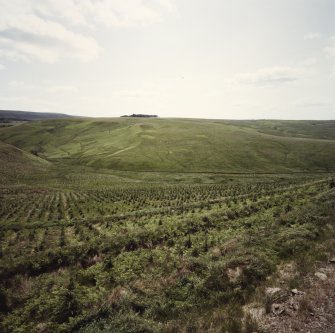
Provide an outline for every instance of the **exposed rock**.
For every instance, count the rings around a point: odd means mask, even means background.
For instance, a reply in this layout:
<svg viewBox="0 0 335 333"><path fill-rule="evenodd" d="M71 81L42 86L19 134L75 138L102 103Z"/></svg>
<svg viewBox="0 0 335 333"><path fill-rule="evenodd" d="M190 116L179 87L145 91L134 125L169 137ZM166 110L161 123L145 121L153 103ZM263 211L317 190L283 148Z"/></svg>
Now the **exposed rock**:
<svg viewBox="0 0 335 333"><path fill-rule="evenodd" d="M252 304L250 305L245 307L244 309L245 313L249 314L252 319L257 321L261 320L263 316L264 316L266 312L264 307L260 306L257 304Z"/></svg>
<svg viewBox="0 0 335 333"><path fill-rule="evenodd" d="M284 305L280 304L273 304L272 307L272 313L276 315L280 315L285 313L285 309Z"/></svg>
<svg viewBox="0 0 335 333"><path fill-rule="evenodd" d="M267 290L265 291L267 296L272 296L278 292L281 291L281 288L277 287L270 287L265 289Z"/></svg>
<svg viewBox="0 0 335 333"><path fill-rule="evenodd" d="M296 272L296 264L294 263L285 263L287 264L283 264L278 267L278 272L281 280L286 281L290 280L295 274Z"/></svg>
<svg viewBox="0 0 335 333"><path fill-rule="evenodd" d="M299 293L298 289L294 288L296 289L292 289L291 291L293 295L297 295Z"/></svg>
<svg viewBox="0 0 335 333"><path fill-rule="evenodd" d="M40 333L44 333L48 332L48 325L45 323L39 323L36 327L36 332Z"/></svg>
<svg viewBox="0 0 335 333"><path fill-rule="evenodd" d="M327 279L327 275L325 274L320 272L316 272L315 275L317 277L323 281L325 281Z"/></svg>

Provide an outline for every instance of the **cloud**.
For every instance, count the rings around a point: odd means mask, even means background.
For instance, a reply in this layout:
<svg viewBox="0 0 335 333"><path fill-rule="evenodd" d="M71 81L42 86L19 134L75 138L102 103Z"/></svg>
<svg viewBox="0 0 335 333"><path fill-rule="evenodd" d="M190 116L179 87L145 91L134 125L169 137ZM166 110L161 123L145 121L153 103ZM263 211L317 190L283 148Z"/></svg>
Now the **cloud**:
<svg viewBox="0 0 335 333"><path fill-rule="evenodd" d="M335 56L335 35L330 38L330 43L324 50L326 53L332 56Z"/></svg>
<svg viewBox="0 0 335 333"><path fill-rule="evenodd" d="M162 7L175 14L179 14L179 12L177 8L176 4L174 0L157 0L158 2Z"/></svg>
<svg viewBox="0 0 335 333"><path fill-rule="evenodd" d="M153 90L137 89L130 89L128 90L121 90L117 91L112 95L113 97L132 98L142 98L153 97L157 97L161 95L157 90Z"/></svg>
<svg viewBox="0 0 335 333"><path fill-rule="evenodd" d="M6 69L5 68L5 66L1 64L0 65L0 70Z"/></svg>
<svg viewBox="0 0 335 333"><path fill-rule="evenodd" d="M160 21L162 17L162 12L177 12L174 0L153 0L149 1L145 0L101 0L97 1L87 0L45 0L34 7L39 15L55 19L61 19L71 25L78 26L94 27L97 23L109 27L127 27L141 25L149 25Z"/></svg>
<svg viewBox="0 0 335 333"><path fill-rule="evenodd" d="M301 76L301 72L299 68L285 67L273 67L269 68L264 68L259 70L255 72L243 73L239 73L234 76L233 81L235 83L264 86L265 85L273 85L282 84L298 80Z"/></svg>
<svg viewBox="0 0 335 333"><path fill-rule="evenodd" d="M307 58L303 60L300 63L299 61L299 65L306 67L310 67L316 65L318 61L316 58L314 58L310 57L312 58Z"/></svg>
<svg viewBox="0 0 335 333"><path fill-rule="evenodd" d="M20 0L15 0L11 2L0 0L0 5L2 9L0 16L0 46L1 50L0 55L4 57L27 61L37 60L48 63L53 63L58 61L62 58L72 58L84 61L88 61L97 57L101 50L98 44L92 37L88 37L68 29L60 23L43 18L36 15L33 10L34 6L28 6L27 3L32 3L32 1L23 2Z"/></svg>
<svg viewBox="0 0 335 333"><path fill-rule="evenodd" d="M33 111L50 112L56 112L60 109L59 105L48 100L33 97L29 96L22 96L8 97L0 96L0 102L3 109L8 109L19 110L17 109Z"/></svg>
<svg viewBox="0 0 335 333"><path fill-rule="evenodd" d="M321 34L317 33L309 32L311 33L307 33L304 37L305 40L314 40L319 39L321 38Z"/></svg>
<svg viewBox="0 0 335 333"><path fill-rule="evenodd" d="M305 101L301 100L300 101L296 101L294 104L294 106L301 108L323 108L328 107L333 105L333 103L326 101L317 101L309 100Z"/></svg>
<svg viewBox="0 0 335 333"><path fill-rule="evenodd" d="M52 86L47 89L48 92L56 94L63 93L75 93L73 94L79 93L79 89L77 87L69 85L62 85L58 86Z"/></svg>
<svg viewBox="0 0 335 333"><path fill-rule="evenodd" d="M173 0L153 0L149 1L141 0L46 0L41 1L31 0L0 0L0 57L29 62L35 60L50 63L54 63L62 59L74 59L82 61L90 61L97 58L102 51L101 47L95 39L89 35L93 31L103 28L141 26L152 24L160 21L164 12L173 12L175 7Z"/></svg>
<svg viewBox="0 0 335 333"><path fill-rule="evenodd" d="M75 86L71 85L51 85L47 83L43 83L33 84L24 82L24 81L13 80L8 83L9 87L16 88L24 88L25 90L36 91L45 93L56 94L75 94L79 93L79 88Z"/></svg>
<svg viewBox="0 0 335 333"><path fill-rule="evenodd" d="M22 81L18 81L15 80L11 81L7 84L11 87L12 87L16 88L25 86L25 83Z"/></svg>

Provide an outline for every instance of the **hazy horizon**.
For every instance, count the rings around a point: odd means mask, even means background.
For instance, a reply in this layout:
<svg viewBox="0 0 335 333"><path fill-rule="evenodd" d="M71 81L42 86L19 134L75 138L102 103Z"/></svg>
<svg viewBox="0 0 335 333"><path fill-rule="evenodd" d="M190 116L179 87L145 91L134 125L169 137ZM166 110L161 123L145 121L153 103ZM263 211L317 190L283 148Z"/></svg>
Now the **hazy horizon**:
<svg viewBox="0 0 335 333"><path fill-rule="evenodd" d="M235 121L233 120L240 121L279 121L335 121L335 117L327 119L316 119L318 118L310 119L296 119L292 118L288 119L282 118L220 118L200 117L202 116L196 117L184 117L176 115L177 116L163 116L157 115L157 118L149 118L154 119L188 119L193 120L191 119L198 120L220 120ZM115 116L90 116L88 115L84 116L79 114L69 113L64 113L65 115L74 117L85 118L109 119L110 118L119 118L123 116L131 116L131 114L126 114ZM17 112L22 112L48 114L64 114L61 112L46 112L42 111L20 110L0 110L0 111ZM148 114L143 114L146 115Z"/></svg>
<svg viewBox="0 0 335 333"><path fill-rule="evenodd" d="M127 114L156 114L163 118L244 119L331 120L335 115L335 98L333 92L335 85L335 2L330 0L267 0L147 0L80 0L46 0L42 1L22 0L0 0L0 109L63 113L91 117L117 117Z"/></svg>

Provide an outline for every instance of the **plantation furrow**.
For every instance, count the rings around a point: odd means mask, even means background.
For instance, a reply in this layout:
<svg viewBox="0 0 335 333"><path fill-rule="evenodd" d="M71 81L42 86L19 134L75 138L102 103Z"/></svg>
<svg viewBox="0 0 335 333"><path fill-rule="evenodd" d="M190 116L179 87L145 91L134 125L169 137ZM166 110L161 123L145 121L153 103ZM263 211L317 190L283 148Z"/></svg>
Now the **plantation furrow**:
<svg viewBox="0 0 335 333"><path fill-rule="evenodd" d="M48 199L48 195L41 196L39 196L35 199L36 205L35 203L35 208L31 215L30 216L29 221L31 221L40 220L45 210L45 203L46 203Z"/></svg>
<svg viewBox="0 0 335 333"><path fill-rule="evenodd" d="M126 209L131 212L139 211L141 213L150 207L159 211L159 207L163 209L168 207L172 208L181 209L182 206L186 207L198 207L196 201L198 201L198 205L203 205L217 203L225 199L233 198L238 199L250 196L250 193L238 193L235 190L227 195L223 195L219 191L215 190L211 196L197 196L192 199L185 193L180 197L170 192L170 189L164 196L171 199L165 201L164 208L159 200L157 202L157 196L162 200L161 193L153 191L151 195L153 198L148 201L139 198L144 195L142 189L136 196L132 195L122 196L118 198L108 197L108 192L93 194L91 199L89 194L81 194L77 195L73 194L57 193L54 196L54 201L51 208L50 206L44 208L46 211L45 216L45 220L52 220L69 219L88 216L92 217L97 216L103 216L108 217L112 211L114 215L124 204L124 200L128 203L122 210ZM41 215L38 208L27 214L29 220L37 220ZM286 188L293 190L315 184L317 182L309 182L304 184L292 185ZM285 187L268 190L261 190L261 194L278 192L282 191ZM5 220L9 217L16 214L14 210ZM41 201L40 196L33 201ZM43 201L46 200L47 196L43 196ZM50 209L52 214L49 218L49 214ZM115 201L115 199L121 199L121 201ZM88 202L94 202L93 206ZM249 188L250 192L254 189ZM165 196L168 192L169 197ZM145 209L141 209L144 205Z"/></svg>
<svg viewBox="0 0 335 333"><path fill-rule="evenodd" d="M71 204L73 208L74 214L76 218L83 218L84 216L83 210L79 204L80 198L80 196L77 192L76 194L72 193L72 195L74 198L74 200L71 200Z"/></svg>
<svg viewBox="0 0 335 333"><path fill-rule="evenodd" d="M3 219L4 221L7 220L9 221L12 220L20 222L20 220L24 215L24 214L27 209L27 203L24 203L20 206L16 206L18 205L12 206L7 208L7 213L5 217Z"/></svg>
<svg viewBox="0 0 335 333"><path fill-rule="evenodd" d="M62 210L63 218L67 220L69 220L69 216L68 209L69 211L68 204L68 195L70 194L62 192L61 195Z"/></svg>
<svg viewBox="0 0 335 333"><path fill-rule="evenodd" d="M168 224L163 224L154 230L143 233L143 228L135 228L133 233L117 232L109 236L99 227L89 225L90 233L95 236L95 240L78 247L85 250L89 253L88 257L84 255L77 248L75 256L71 255L71 261L67 260L68 254L74 251L74 246L66 246L66 241L61 239L65 237L65 229L58 230L54 236L50 236L50 231L46 230L43 238L39 246L39 251L43 251L46 243L51 244L57 244L57 238L59 238L59 245L54 250L57 263L52 259L41 262L38 269L31 269L31 274L39 274L42 272L49 272L60 267L67 266L78 260L88 259L90 254L95 255L101 251L116 256L123 251L134 251L143 248L162 246L170 239L190 237L195 237L198 233L202 234L212 230L219 231L223 228L234 227L234 221L245 218L249 218L254 214L260 214L278 205L282 199L280 195L276 195L271 201L265 197L255 204L259 207L246 205L239 209L235 209L219 211L214 214L206 215L202 216L202 223L197 222L189 224L187 220L182 219L178 220L173 220ZM0 277L7 278L19 270L22 265L20 261L17 266L8 267L0 273ZM116 230L129 230L129 225L126 229L119 225ZM40 252L41 260L45 256L44 252ZM34 256L32 262L39 259ZM64 259L59 258L65 255ZM64 249L59 250L59 246ZM50 254L50 249L46 252ZM28 260L28 266L30 265ZM29 271L27 267L25 269Z"/></svg>
<svg viewBox="0 0 335 333"><path fill-rule="evenodd" d="M53 202L54 199L56 194L54 192L49 195L48 195L46 203L45 210L46 211L42 212L42 220L47 221L49 220L50 212L51 214L51 209Z"/></svg>
<svg viewBox="0 0 335 333"><path fill-rule="evenodd" d="M211 199L207 201L184 203L180 205L175 205L156 208L137 210L131 210L127 213L108 215L102 215L104 211L98 211L99 218L91 217L85 217L85 214L76 200L69 200L69 211L71 212L71 216L75 216L77 217L67 221L65 225L73 225L78 222L83 223L115 222L134 217L152 216L164 214L172 214L185 212L196 209L200 209L201 210L205 208L209 209L214 205L230 204L231 201L248 200L254 201L257 198L252 194L248 193L246 194L241 194L233 196ZM262 196L267 195L272 195L276 193L282 193L294 191L312 186L323 186L325 182L312 182L310 183L297 185L264 191L261 192ZM62 218L63 211L61 207L61 193L56 193L53 200L51 210L58 215L53 218L49 217L46 226L57 225L60 218ZM43 223L36 221L34 225L43 227ZM0 227L5 228L10 226L5 225L0 226ZM96 215L93 212L88 215ZM72 193L71 197L76 197ZM115 205L113 210L115 213ZM25 227L29 227L28 223Z"/></svg>
<svg viewBox="0 0 335 333"><path fill-rule="evenodd" d="M3 219L4 221L9 220L15 220L17 213L20 212L20 211L22 207L12 204L10 204L10 205L6 207L5 215Z"/></svg>

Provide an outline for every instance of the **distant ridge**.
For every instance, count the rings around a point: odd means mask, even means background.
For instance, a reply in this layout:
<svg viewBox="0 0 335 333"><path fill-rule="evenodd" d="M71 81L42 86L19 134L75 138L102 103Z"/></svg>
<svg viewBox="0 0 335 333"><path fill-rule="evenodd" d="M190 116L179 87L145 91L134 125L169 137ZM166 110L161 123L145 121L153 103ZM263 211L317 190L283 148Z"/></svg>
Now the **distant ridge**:
<svg viewBox="0 0 335 333"><path fill-rule="evenodd" d="M75 117L70 115L58 113L37 112L27 111L5 110L0 110L0 122L3 121L31 121L35 120L52 119L70 118Z"/></svg>

